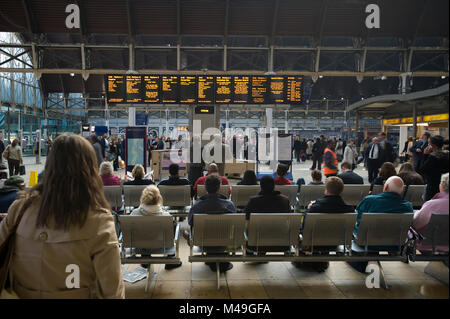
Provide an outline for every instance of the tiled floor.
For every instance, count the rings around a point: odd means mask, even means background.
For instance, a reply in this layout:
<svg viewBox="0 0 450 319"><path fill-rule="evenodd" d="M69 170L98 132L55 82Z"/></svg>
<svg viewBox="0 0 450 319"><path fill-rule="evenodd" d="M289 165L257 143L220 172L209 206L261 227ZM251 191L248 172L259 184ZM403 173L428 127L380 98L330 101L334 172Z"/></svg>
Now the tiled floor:
<svg viewBox="0 0 450 319"><path fill-rule="evenodd" d="M235 262L233 269L221 275L220 290L217 290L216 273L211 271L204 263L188 263L189 248L185 239L180 238L180 255L183 262L182 267L170 270L165 270L163 265L153 265L152 279L148 292L144 291L146 279L133 284L125 283L127 298L137 298L194 299L198 298L219 299L269 299L338 298L375 298L379 299L424 298L449 298L448 287L423 272L427 263L419 262L407 264L400 262L381 262L391 289L368 289L365 285L366 276L356 271L344 262L332 262L326 272L320 273L308 268L299 269L287 262L274 262L262 264ZM127 271L131 270L140 265L126 265ZM181 227L186 229L187 225L185 220Z"/></svg>

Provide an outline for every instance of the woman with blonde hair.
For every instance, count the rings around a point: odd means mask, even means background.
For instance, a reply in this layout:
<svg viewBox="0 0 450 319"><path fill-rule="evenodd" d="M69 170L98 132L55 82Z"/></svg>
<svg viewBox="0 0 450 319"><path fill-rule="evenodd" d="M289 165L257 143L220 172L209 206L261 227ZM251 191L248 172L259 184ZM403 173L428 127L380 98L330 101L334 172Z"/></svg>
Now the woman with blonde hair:
<svg viewBox="0 0 450 319"><path fill-rule="evenodd" d="M132 175L133 179L132 181L127 181L123 184L125 185L152 185L155 183L150 179L144 179L145 175L145 171L143 166L139 164L135 165L132 171ZM126 174L125 177L126 179Z"/></svg>
<svg viewBox="0 0 450 319"><path fill-rule="evenodd" d="M107 162L102 162L100 166L100 176L102 180L104 186L119 186L120 184L120 178L113 174L113 167L111 163L112 162L105 161Z"/></svg>
<svg viewBox="0 0 450 319"><path fill-rule="evenodd" d="M99 175L96 156L92 145L81 136L65 133L56 138L46 161L43 180L12 204L6 217L0 225L0 246L12 235L16 234L9 269L12 279L12 290L21 298L48 298L52 299L95 298L125 298L125 292L122 277L119 249L114 220L103 192L103 185ZM67 284L69 265L75 266L80 276L75 282L76 289Z"/></svg>
<svg viewBox="0 0 450 319"><path fill-rule="evenodd" d="M131 215L136 216L149 216L156 215L171 216L167 211L162 208L163 203L163 199L158 188L154 185L150 185L145 188L142 193L140 200L140 206L132 211ZM183 264L180 261L180 264L166 264L164 269L168 270L179 267ZM139 249L137 252L143 256L147 256L152 253L147 249ZM146 268L149 266L142 263L142 267ZM175 230L177 223L174 220L174 230Z"/></svg>

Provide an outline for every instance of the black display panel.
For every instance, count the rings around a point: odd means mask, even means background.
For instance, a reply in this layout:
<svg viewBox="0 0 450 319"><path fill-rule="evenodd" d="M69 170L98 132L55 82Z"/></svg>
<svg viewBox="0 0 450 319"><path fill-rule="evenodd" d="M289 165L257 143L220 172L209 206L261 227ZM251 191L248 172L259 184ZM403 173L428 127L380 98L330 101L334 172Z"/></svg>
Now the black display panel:
<svg viewBox="0 0 450 319"><path fill-rule="evenodd" d="M289 104L300 104L302 100L302 92L301 88L302 88L303 77L301 76L287 76L286 79L286 103Z"/></svg>
<svg viewBox="0 0 450 319"><path fill-rule="evenodd" d="M269 80L270 84L269 93L269 101L270 103L279 104L283 104L286 102L285 95L285 78L282 76L271 76Z"/></svg>
<svg viewBox="0 0 450 319"><path fill-rule="evenodd" d="M214 76L198 76L198 80L197 86L198 84L197 93L197 103L210 103L208 104L214 103Z"/></svg>
<svg viewBox="0 0 450 319"><path fill-rule="evenodd" d="M115 103L124 103L125 101L125 95L126 91L125 78L123 75L108 75L107 78L107 86L106 90L107 98L108 103L114 104Z"/></svg>
<svg viewBox="0 0 450 319"><path fill-rule="evenodd" d="M183 75L179 77L179 102L182 103L188 103L192 104L196 103L197 99L197 81L196 76L185 76Z"/></svg>
<svg viewBox="0 0 450 319"><path fill-rule="evenodd" d="M249 102L250 96L250 91L251 87L250 82L250 76L233 76L233 103L240 104L245 104Z"/></svg>
<svg viewBox="0 0 450 319"><path fill-rule="evenodd" d="M265 76L252 76L251 79L251 99L250 103L255 104L267 104L269 103L267 98L268 96L268 78Z"/></svg>
<svg viewBox="0 0 450 319"><path fill-rule="evenodd" d="M178 103L178 85L179 77L174 75L163 75L161 81L161 103Z"/></svg>
<svg viewBox="0 0 450 319"><path fill-rule="evenodd" d="M142 103L142 76L138 75L127 75L125 76L126 84L126 102L129 103Z"/></svg>
<svg viewBox="0 0 450 319"><path fill-rule="evenodd" d="M232 103L232 98L233 80L232 76L216 76L215 85L215 103Z"/></svg>
<svg viewBox="0 0 450 319"><path fill-rule="evenodd" d="M161 87L161 76L157 75L147 75L143 76L143 102L146 103L161 103L161 95L160 91Z"/></svg>

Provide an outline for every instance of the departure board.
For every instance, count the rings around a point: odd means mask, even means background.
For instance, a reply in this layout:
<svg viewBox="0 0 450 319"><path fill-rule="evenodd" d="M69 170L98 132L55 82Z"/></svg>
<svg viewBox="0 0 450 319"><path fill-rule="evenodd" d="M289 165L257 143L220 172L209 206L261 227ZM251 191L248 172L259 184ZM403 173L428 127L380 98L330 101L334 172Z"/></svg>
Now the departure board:
<svg viewBox="0 0 450 319"><path fill-rule="evenodd" d="M124 75L109 75L105 76L106 99L111 105L122 104L226 104L301 104L303 97L303 75L274 75L270 76L260 75L202 75L182 74L178 75L158 74L144 75L126 74Z"/></svg>
<svg viewBox="0 0 450 319"><path fill-rule="evenodd" d="M196 103L197 97L197 81L196 76L185 76L183 75L179 77L179 102L182 103L189 103L193 104Z"/></svg>
<svg viewBox="0 0 450 319"><path fill-rule="evenodd" d="M197 99L197 103L214 103L214 76L198 76L198 81L197 86L198 84Z"/></svg>
<svg viewBox="0 0 450 319"><path fill-rule="evenodd" d="M218 103L232 103L232 91L233 85L232 80L233 80L231 76L216 76L215 87L215 102Z"/></svg>
<svg viewBox="0 0 450 319"><path fill-rule="evenodd" d="M178 76L170 75L163 75L161 81L161 102L164 103L178 103L178 82L179 78Z"/></svg>
<svg viewBox="0 0 450 319"><path fill-rule="evenodd" d="M107 97L108 103L124 103L125 101L125 79L123 75L108 75L107 78Z"/></svg>
<svg viewBox="0 0 450 319"><path fill-rule="evenodd" d="M233 79L233 103L237 103L237 104L241 103L245 104L249 102L250 94L250 76L234 76Z"/></svg>
<svg viewBox="0 0 450 319"><path fill-rule="evenodd" d="M127 75L125 76L126 82L126 102L129 103L138 103L142 102L142 77L139 75Z"/></svg>
<svg viewBox="0 0 450 319"><path fill-rule="evenodd" d="M271 103L280 104L284 104L286 100L285 99L285 78L282 76L271 76L270 79L269 101Z"/></svg>
<svg viewBox="0 0 450 319"><path fill-rule="evenodd" d="M269 103L267 102L268 90L268 78L265 76L252 76L251 79L251 100L250 102L254 104L260 104Z"/></svg>
<svg viewBox="0 0 450 319"><path fill-rule="evenodd" d="M291 104L300 104L302 99L302 93L301 89L302 87L303 77L301 76L287 76L286 79L286 103Z"/></svg>
<svg viewBox="0 0 450 319"><path fill-rule="evenodd" d="M147 75L143 76L143 102L146 103L160 103L161 98L160 93L160 83L161 77L158 75Z"/></svg>

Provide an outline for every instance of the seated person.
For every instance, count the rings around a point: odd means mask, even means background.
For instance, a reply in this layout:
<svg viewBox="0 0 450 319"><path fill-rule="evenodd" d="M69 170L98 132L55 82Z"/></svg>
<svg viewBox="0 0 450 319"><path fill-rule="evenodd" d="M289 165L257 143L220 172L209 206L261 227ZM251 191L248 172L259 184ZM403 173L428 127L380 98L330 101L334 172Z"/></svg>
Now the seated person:
<svg viewBox="0 0 450 319"><path fill-rule="evenodd" d="M396 176L398 174L397 173L394 166L391 162L387 162L383 163L380 169L378 176L373 180L372 185L384 185L385 181L392 176Z"/></svg>
<svg viewBox="0 0 450 319"><path fill-rule="evenodd" d="M290 213L291 210L288 197L282 195L280 191L275 191L275 183L273 177L269 175L264 175L261 179L260 183L261 191L257 196L252 196L249 200L247 205L244 211L247 216L248 220L250 213Z"/></svg>
<svg viewBox="0 0 450 319"><path fill-rule="evenodd" d="M415 213L413 223L413 227L417 232L422 233L426 228L431 218L431 214L438 214L449 215L449 173L441 175L440 192L435 195L432 199L424 203L422 207L419 211ZM422 252L432 250L432 246L426 246L418 244L417 248ZM435 250L446 252L448 252L448 246L437 246Z"/></svg>
<svg viewBox="0 0 450 319"><path fill-rule="evenodd" d="M143 166L139 164L138 164L136 165L135 165L132 171L132 177L135 179L131 181L126 181L125 180L124 185L152 185L155 183L150 179L144 179L145 175L145 171ZM127 178L125 174L125 179Z"/></svg>
<svg viewBox="0 0 450 319"><path fill-rule="evenodd" d="M205 185L206 178L211 175L215 175L219 177L221 181L221 185L230 185L229 181L228 181L227 177L219 175L219 169L217 165L218 164L212 163L208 165L208 172L206 176L203 176L197 179L196 184L195 182L193 191L194 195L194 198L197 199L197 191L198 185ZM231 186L229 186L229 194L231 194Z"/></svg>
<svg viewBox="0 0 450 319"><path fill-rule="evenodd" d="M154 185L150 185L145 188L142 193L140 200L140 206L132 211L131 214L133 216L148 216L155 215L172 216L162 208L163 200L158 188ZM165 269L167 270L179 267L183 264L180 261L180 264L166 264ZM139 253L143 256L150 256L150 251L143 249L139 249L138 253ZM174 231L176 227L176 222L174 222ZM140 265L146 268L149 265Z"/></svg>
<svg viewBox="0 0 450 319"><path fill-rule="evenodd" d="M319 170L313 170L311 171L311 175L312 181L307 185L324 185L323 181L322 180L322 172Z"/></svg>
<svg viewBox="0 0 450 319"><path fill-rule="evenodd" d="M169 178L162 181L157 185L159 186L161 185L166 186L173 186L186 185L190 185L190 181L188 179L179 177L179 165L175 163L172 163L169 167L169 174L170 174Z"/></svg>
<svg viewBox="0 0 450 319"><path fill-rule="evenodd" d="M191 208L188 215L188 223L192 228L194 224L194 214L217 214L236 213L236 209L233 203L229 200L223 195L218 192L220 188L221 182L221 178L215 174L211 174L206 177L204 184L208 194L201 197ZM220 271L223 272L232 269L233 267L232 263L226 262L228 263L220 263ZM216 263L205 263L210 267L212 271L216 271Z"/></svg>
<svg viewBox="0 0 450 319"><path fill-rule="evenodd" d="M352 164L348 162L343 162L341 165L342 174L341 172L338 176L342 180L344 184L364 184L363 178L359 175L354 172L353 173Z"/></svg>
<svg viewBox="0 0 450 319"><path fill-rule="evenodd" d="M284 176L286 176L288 172L289 166L279 163L281 164L278 164L276 172L277 177L274 179L275 185L292 185L292 182L288 179Z"/></svg>
<svg viewBox="0 0 450 319"><path fill-rule="evenodd" d="M363 213L413 213L413 208L412 203L402 199L403 190L404 184L402 179L397 176L391 176L385 182L382 193L374 195L368 195L357 205L355 212L358 214L353 236L357 236L359 226ZM350 265L357 270L364 273L368 262L351 262Z"/></svg>
<svg viewBox="0 0 450 319"><path fill-rule="evenodd" d="M400 167L398 175L403 181L405 185L424 185L424 181L422 176L416 172L415 171L412 165L408 162L407 163L403 163Z"/></svg>
<svg viewBox="0 0 450 319"><path fill-rule="evenodd" d="M252 170L246 170L241 181L236 184L239 185L258 185L258 180L256 175L254 171Z"/></svg>
<svg viewBox="0 0 450 319"><path fill-rule="evenodd" d="M348 213L353 213L354 211L353 206L346 204L343 200L340 195L344 189L344 184L342 180L337 177L333 176L326 179L325 188L325 196L310 203L307 208L307 213L333 213L337 214ZM322 272L326 270L329 266L329 262L308 262L304 263L300 262L293 262L293 265L299 268L303 265L316 269L318 272Z"/></svg>
<svg viewBox="0 0 450 319"><path fill-rule="evenodd" d="M107 162L102 162L100 166L100 176L102 180L104 186L120 186L120 178L113 174L113 167L111 163L112 162L105 161Z"/></svg>
<svg viewBox="0 0 450 319"><path fill-rule="evenodd" d="M4 181L3 185L0 189L0 221L5 217L8 212L8 210L11 205L18 197L20 191L25 189L25 184L23 178L17 175L15 175Z"/></svg>
<svg viewBox="0 0 450 319"><path fill-rule="evenodd" d="M344 189L344 183L339 177L333 176L326 179L324 197L311 202L307 208L307 212L312 213L353 213L354 209L352 205L346 204L340 196Z"/></svg>

